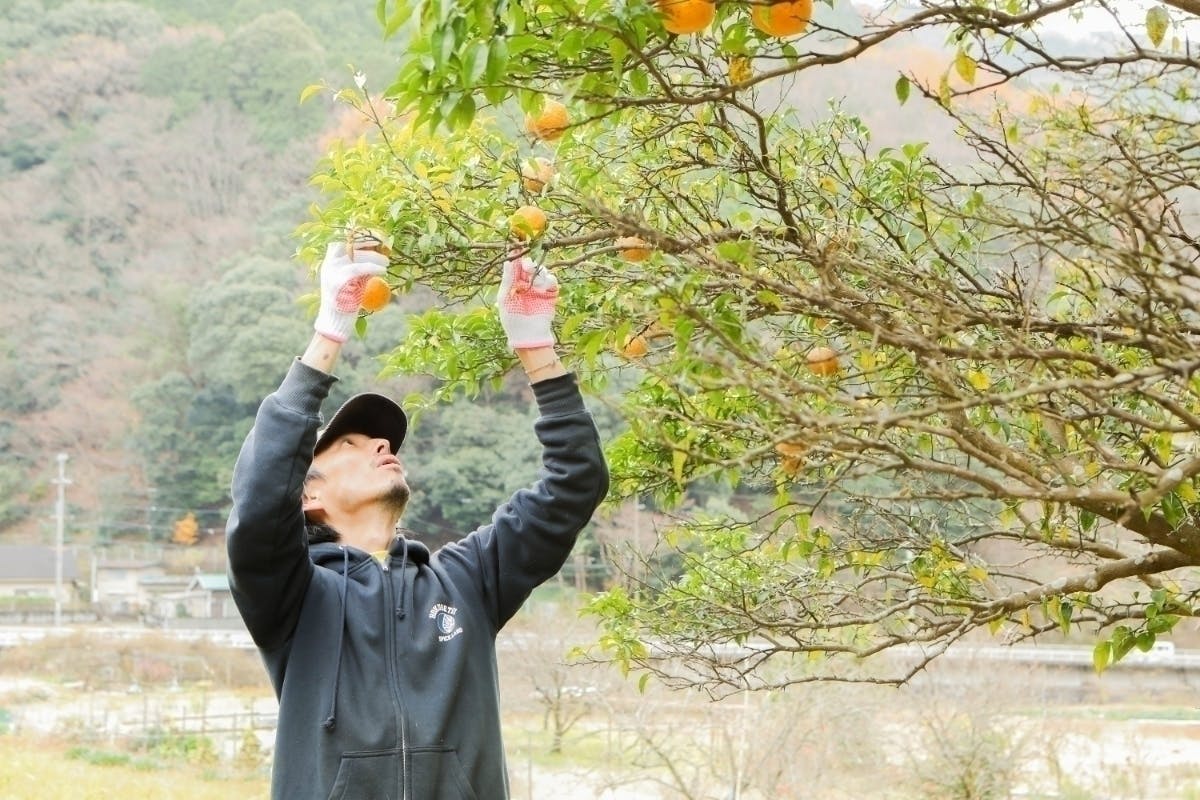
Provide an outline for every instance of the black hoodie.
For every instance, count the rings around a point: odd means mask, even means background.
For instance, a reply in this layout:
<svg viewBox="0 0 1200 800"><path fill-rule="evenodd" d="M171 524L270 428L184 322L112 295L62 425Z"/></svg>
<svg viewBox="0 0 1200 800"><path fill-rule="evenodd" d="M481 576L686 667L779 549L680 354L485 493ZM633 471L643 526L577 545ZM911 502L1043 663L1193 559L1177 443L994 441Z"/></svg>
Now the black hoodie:
<svg viewBox="0 0 1200 800"><path fill-rule="evenodd" d="M237 461L232 482L233 508L227 531L230 584L238 608L261 653L280 703L271 796L280 799L500 800L509 797L500 726L495 636L534 589L560 569L581 530L607 492L608 476L596 430L572 375L533 384L540 415L534 427L543 448L543 469L536 484L518 491L496 510L490 523L433 553L420 543L397 538L383 562L362 551L330 543L307 546L300 496L321 419L319 409L335 379L296 360L278 390L264 400Z"/></svg>

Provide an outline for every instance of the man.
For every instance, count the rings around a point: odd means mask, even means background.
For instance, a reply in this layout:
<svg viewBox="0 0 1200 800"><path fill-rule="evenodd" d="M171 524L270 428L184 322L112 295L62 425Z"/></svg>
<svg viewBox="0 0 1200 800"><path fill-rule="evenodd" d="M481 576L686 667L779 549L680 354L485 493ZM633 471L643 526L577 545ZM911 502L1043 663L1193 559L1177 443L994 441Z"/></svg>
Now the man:
<svg viewBox="0 0 1200 800"><path fill-rule="evenodd" d="M319 409L335 379L330 372L353 327L367 276L385 272L386 259L373 251L330 245L320 270L321 301L313 339L274 393L264 399L234 468L228 538L230 589L262 656L280 704L271 793L277 799L330 798L428 800L509 797L501 738L494 638L536 586L557 573L609 485L596 430L574 380L556 355L551 325L558 289L554 277L519 254L506 261L499 302L501 323L530 380L540 415L533 427L544 452L541 479L497 508L490 523L435 552L395 532L410 492L398 452L408 428L405 413L391 400L371 393L349 399L320 431Z"/></svg>

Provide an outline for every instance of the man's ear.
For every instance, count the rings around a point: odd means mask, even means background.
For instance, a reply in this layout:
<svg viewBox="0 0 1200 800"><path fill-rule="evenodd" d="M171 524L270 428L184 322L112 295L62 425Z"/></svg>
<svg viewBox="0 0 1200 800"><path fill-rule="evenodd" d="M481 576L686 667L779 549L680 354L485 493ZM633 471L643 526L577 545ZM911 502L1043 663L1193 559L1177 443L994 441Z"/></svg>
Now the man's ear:
<svg viewBox="0 0 1200 800"><path fill-rule="evenodd" d="M307 491L302 494L302 512L311 520L315 522L323 521L325 508L323 504L318 496L310 495Z"/></svg>
<svg viewBox="0 0 1200 800"><path fill-rule="evenodd" d="M303 481L301 498L302 504L302 511L307 518L314 522L322 521L325 509L320 500L320 490L321 482L324 477L322 473L311 465Z"/></svg>
<svg viewBox="0 0 1200 800"><path fill-rule="evenodd" d="M314 522L322 522L325 514L325 508L320 499L320 486L323 475L314 468L310 468L302 488L302 511L307 518Z"/></svg>

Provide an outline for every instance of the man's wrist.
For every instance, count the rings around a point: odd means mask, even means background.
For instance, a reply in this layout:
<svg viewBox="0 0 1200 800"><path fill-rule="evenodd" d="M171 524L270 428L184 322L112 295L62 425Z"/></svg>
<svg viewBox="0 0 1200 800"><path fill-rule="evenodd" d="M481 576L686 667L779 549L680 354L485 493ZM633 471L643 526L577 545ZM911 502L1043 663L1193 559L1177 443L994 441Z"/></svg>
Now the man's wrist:
<svg viewBox="0 0 1200 800"><path fill-rule="evenodd" d="M516 349L515 351L531 383L564 375L567 371L555 349L551 345L541 347Z"/></svg>
<svg viewBox="0 0 1200 800"><path fill-rule="evenodd" d="M307 348L299 360L306 365L325 373L330 374L342 347L342 343L317 330L313 336Z"/></svg>

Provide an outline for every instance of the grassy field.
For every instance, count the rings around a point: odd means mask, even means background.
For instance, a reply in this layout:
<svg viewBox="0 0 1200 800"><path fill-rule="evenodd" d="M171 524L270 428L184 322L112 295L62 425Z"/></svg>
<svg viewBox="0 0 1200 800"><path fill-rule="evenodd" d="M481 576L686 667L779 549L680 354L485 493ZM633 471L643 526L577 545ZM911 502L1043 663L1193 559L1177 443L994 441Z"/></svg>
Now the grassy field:
<svg viewBox="0 0 1200 800"><path fill-rule="evenodd" d="M211 768L183 763L167 763L148 757L132 757L127 754L82 748L57 740L43 740L14 736L0 736L0 799L9 800L125 800L131 798L155 798L159 800L255 800L268 798L269 786L267 777L220 777Z"/></svg>

